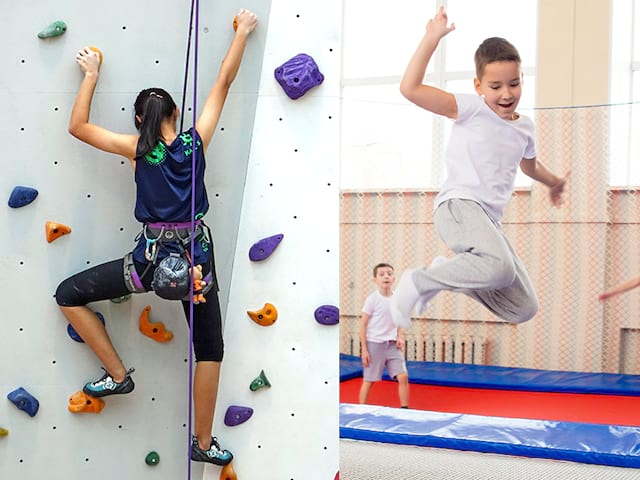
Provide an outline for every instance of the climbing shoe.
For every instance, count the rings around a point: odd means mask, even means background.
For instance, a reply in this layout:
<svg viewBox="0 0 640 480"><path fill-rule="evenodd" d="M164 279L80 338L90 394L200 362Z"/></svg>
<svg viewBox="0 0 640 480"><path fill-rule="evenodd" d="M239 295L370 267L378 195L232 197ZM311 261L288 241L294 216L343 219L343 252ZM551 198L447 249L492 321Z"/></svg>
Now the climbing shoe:
<svg viewBox="0 0 640 480"><path fill-rule="evenodd" d="M130 375L134 371L133 367L126 372L126 375L123 381L119 383L115 382L109 373L103 368L105 370L105 374L97 381L87 383L83 388L83 392L94 397L101 397L116 394L126 394L134 390L135 385Z"/></svg>
<svg viewBox="0 0 640 480"><path fill-rule="evenodd" d="M197 438L194 434L192 438L191 453L191 461L206 462L221 466L229 464L233 459L232 453L227 450L223 450L220 446L215 437L212 437L210 449L206 450L203 450L199 447Z"/></svg>

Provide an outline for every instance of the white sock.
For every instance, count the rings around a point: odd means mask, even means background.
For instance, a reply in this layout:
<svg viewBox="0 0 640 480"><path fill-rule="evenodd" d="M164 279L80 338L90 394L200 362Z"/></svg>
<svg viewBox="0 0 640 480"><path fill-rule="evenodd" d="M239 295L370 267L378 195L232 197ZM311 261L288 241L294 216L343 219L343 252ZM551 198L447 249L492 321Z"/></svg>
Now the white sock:
<svg viewBox="0 0 640 480"><path fill-rule="evenodd" d="M390 304L391 314L394 322L398 327L406 329L410 327L410 319L413 308L420 295L416 288L412 278L413 270L406 270L402 275L394 292Z"/></svg>
<svg viewBox="0 0 640 480"><path fill-rule="evenodd" d="M430 300L438 293L436 292L432 292L420 295L415 305L415 310L418 315L424 315L428 309ZM431 261L430 267L436 266L448 260L448 258L440 255L438 255Z"/></svg>

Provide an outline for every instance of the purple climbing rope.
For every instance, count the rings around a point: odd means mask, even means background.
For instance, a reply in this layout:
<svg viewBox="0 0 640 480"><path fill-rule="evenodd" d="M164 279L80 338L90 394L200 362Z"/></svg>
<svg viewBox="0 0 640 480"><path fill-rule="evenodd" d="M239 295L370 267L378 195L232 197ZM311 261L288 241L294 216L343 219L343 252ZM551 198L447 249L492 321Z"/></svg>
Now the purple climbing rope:
<svg viewBox="0 0 640 480"><path fill-rule="evenodd" d="M183 95L183 108L182 112L184 112L184 100L186 96L186 88L188 76L188 65L192 31L195 30L194 45L193 80L193 99L192 118L193 124L192 128L194 145L192 149L191 169L191 209L190 264L192 275L194 266L195 228L195 190L196 152L195 143L197 142L196 135L197 107L197 82L198 50L199 10L199 0L191 0L191 6L190 21ZM192 346L193 342L194 304L193 298L194 290L194 281L190 282L189 330L188 355L189 355L188 408L188 417L187 480L191 480L191 449L193 424L192 420L193 412L193 379L194 375ZM195 22L194 19L194 9L195 11ZM181 127L180 131L182 131L182 120Z"/></svg>

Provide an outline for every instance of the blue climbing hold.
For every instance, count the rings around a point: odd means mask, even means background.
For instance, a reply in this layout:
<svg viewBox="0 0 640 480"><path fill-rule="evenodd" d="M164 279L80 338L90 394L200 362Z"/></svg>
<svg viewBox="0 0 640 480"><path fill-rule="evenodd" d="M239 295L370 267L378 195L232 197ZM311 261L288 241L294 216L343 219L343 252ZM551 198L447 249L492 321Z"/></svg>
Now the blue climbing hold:
<svg viewBox="0 0 640 480"><path fill-rule="evenodd" d="M323 82L324 78L313 58L306 54L302 53L293 57L280 66L275 69L274 74L275 78L289 97L294 100L304 95L307 91Z"/></svg>
<svg viewBox="0 0 640 480"><path fill-rule="evenodd" d="M75 341L80 343L84 343L84 341L70 323L67 326L67 332L70 337ZM94 312L98 318L99 318L103 325L105 324L105 320L103 315L102 314L98 312Z"/></svg>
<svg viewBox="0 0 640 480"><path fill-rule="evenodd" d="M25 206L33 202L38 195L38 191L34 188L23 186L15 186L11 193L8 201L8 205L12 208L17 208Z"/></svg>
<svg viewBox="0 0 640 480"><path fill-rule="evenodd" d="M281 242L284 236L283 234L277 234L275 235L261 239L252 245L249 251L249 257L251 261L261 261L269 257Z"/></svg>
<svg viewBox="0 0 640 480"><path fill-rule="evenodd" d="M317 322L323 325L334 325L339 323L339 311L338 307L331 305L322 305L315 310L314 315Z"/></svg>
<svg viewBox="0 0 640 480"><path fill-rule="evenodd" d="M251 417L253 413L253 409L249 407L230 405L225 414L224 423L228 426L236 426L245 422Z"/></svg>
<svg viewBox="0 0 640 480"><path fill-rule="evenodd" d="M35 416L39 408L39 403L37 399L23 388L19 386L19 388L9 393L7 397L17 408L28 413L31 417Z"/></svg>

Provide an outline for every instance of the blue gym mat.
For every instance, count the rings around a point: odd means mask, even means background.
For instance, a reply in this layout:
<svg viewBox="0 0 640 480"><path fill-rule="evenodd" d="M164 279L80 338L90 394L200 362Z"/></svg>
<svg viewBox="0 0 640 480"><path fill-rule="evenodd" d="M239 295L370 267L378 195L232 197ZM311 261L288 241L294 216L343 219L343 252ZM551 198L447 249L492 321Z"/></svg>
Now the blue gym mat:
<svg viewBox="0 0 640 480"><path fill-rule="evenodd" d="M630 375L603 373L556 371L481 365L408 361L407 366L410 383L460 387L570 393L584 393L640 396L640 375ZM362 365L359 357L340 354L340 381L362 377ZM384 380L391 380L386 375Z"/></svg>
<svg viewBox="0 0 640 480"><path fill-rule="evenodd" d="M369 405L340 404L340 438L417 446L434 447L570 461L611 466L640 468L640 427L508 418L399 409ZM503 367L424 362L406 362L411 383L477 388L490 388L527 391L600 394L640 396L640 375L551 371ZM362 365L359 357L340 354L340 380L344 381L362 376Z"/></svg>

